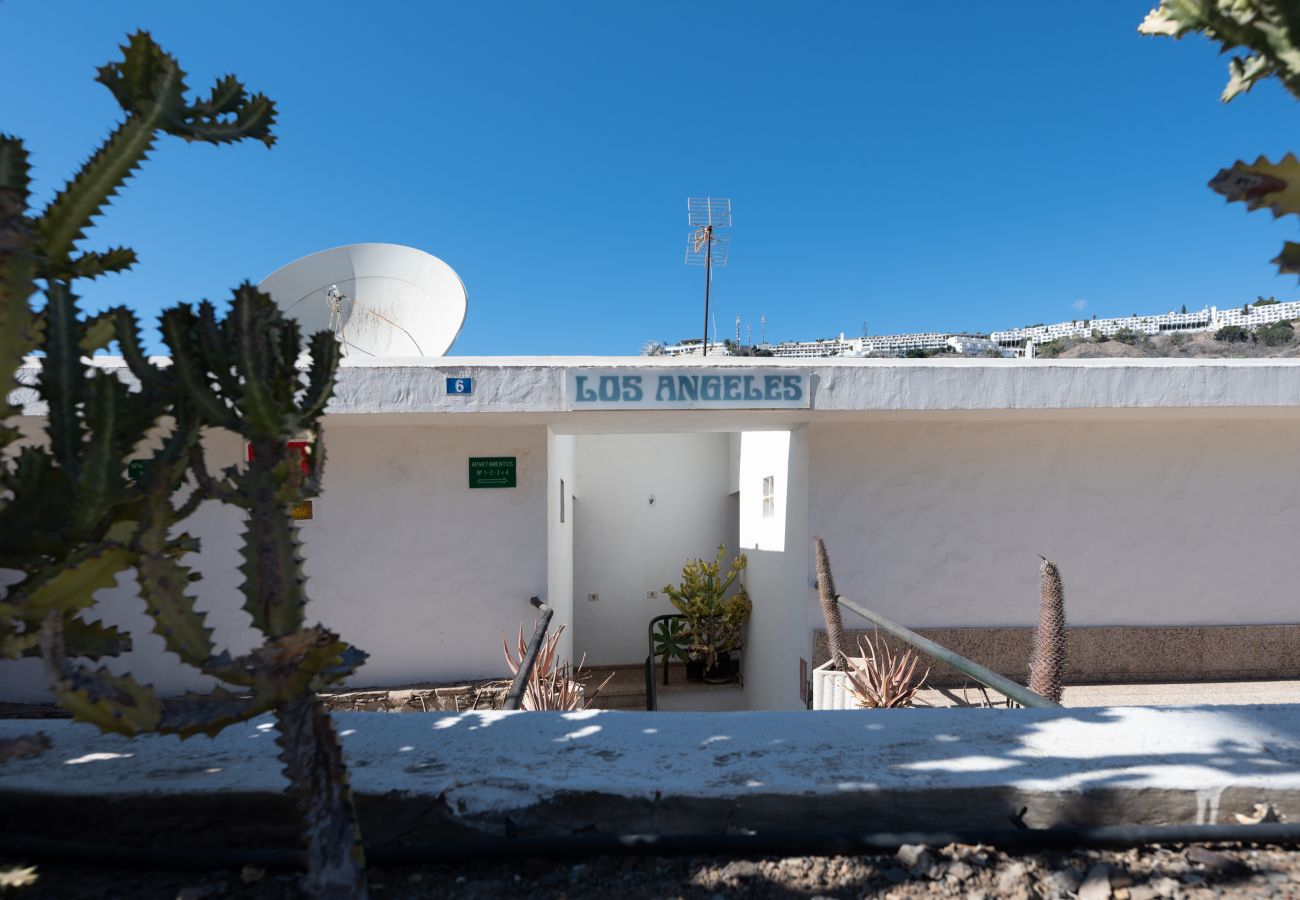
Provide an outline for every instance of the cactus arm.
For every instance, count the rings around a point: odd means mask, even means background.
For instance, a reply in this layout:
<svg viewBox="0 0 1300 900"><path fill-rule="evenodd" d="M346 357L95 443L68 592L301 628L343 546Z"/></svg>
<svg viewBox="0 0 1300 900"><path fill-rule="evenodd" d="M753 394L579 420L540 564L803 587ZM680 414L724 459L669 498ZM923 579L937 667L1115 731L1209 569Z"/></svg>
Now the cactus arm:
<svg viewBox="0 0 1300 900"><path fill-rule="evenodd" d="M74 245L84 236L84 231L141 163L152 148L161 117L161 110L155 107L142 114L129 116L105 141L39 217L36 223L37 239L44 258L55 274L66 274Z"/></svg>
<svg viewBox="0 0 1300 900"><path fill-rule="evenodd" d="M131 736L157 731L162 718L163 704L151 688L136 681L128 675L117 675L102 667L93 671L83 667L68 667L60 680L56 682L54 693L60 705L71 713L75 720L94 725L102 731Z"/></svg>
<svg viewBox="0 0 1300 900"><path fill-rule="evenodd" d="M66 649L69 656L97 659L116 656L129 651L133 647L130 635L102 622L87 622L77 618L66 619L63 624ZM39 630L34 629L19 635L0 635L0 658L40 657L39 641L41 634Z"/></svg>
<svg viewBox="0 0 1300 900"><path fill-rule="evenodd" d="M50 279L46 293L44 356L37 382L42 397L48 404L47 426L52 451L59 463L74 479L79 474L81 445L84 435L83 425L78 409L84 398L84 381L78 337L75 297L67 284L56 279Z"/></svg>
<svg viewBox="0 0 1300 900"><path fill-rule="evenodd" d="M103 314L112 316L115 327L114 338L117 342L123 357L133 375L140 381L142 390L151 388L158 389L165 385L168 380L161 369L149 363L141 342L138 321L133 313L125 307L114 307Z"/></svg>
<svg viewBox="0 0 1300 900"><path fill-rule="evenodd" d="M1300 243L1286 241L1280 255L1271 261L1278 266L1280 273L1300 275Z"/></svg>
<svg viewBox="0 0 1300 900"><path fill-rule="evenodd" d="M35 292L35 265L30 251L31 231L27 212L29 197L29 163L25 147L19 139L0 133L0 420L14 411L7 398L17 386L15 372L22 362L23 356L34 348L38 339L37 320L30 308L29 299ZM15 435L12 429L0 427L0 440L6 442Z"/></svg>
<svg viewBox="0 0 1300 900"><path fill-rule="evenodd" d="M106 348L115 338L115 322L111 311L107 311L86 319L81 336L78 341L78 346L81 352L88 356L94 355L96 351Z"/></svg>
<svg viewBox="0 0 1300 900"><path fill-rule="evenodd" d="M300 415L304 422L313 422L322 415L333 393L340 359L340 349L338 341L332 333L326 331L313 334L310 339L309 346L312 363L308 373L308 384L300 405Z"/></svg>
<svg viewBox="0 0 1300 900"><path fill-rule="evenodd" d="M265 702L257 698L237 695L219 687L206 694L187 693L178 697L163 699L158 729L160 733L178 734L182 739L199 733L214 736L225 728L268 711L269 707Z"/></svg>
<svg viewBox="0 0 1300 900"><path fill-rule="evenodd" d="M241 503L249 512L241 554L244 561L240 568L244 578L241 588L245 596L244 609L251 615L255 627L274 639L300 628L305 597L298 536L285 504L278 496L278 482L271 470L277 465L284 465L283 456L273 460L268 447L255 454L249 470L241 476L240 491L244 498Z"/></svg>
<svg viewBox="0 0 1300 900"><path fill-rule="evenodd" d="M1138 28L1142 34L1179 38L1190 32L1200 32L1221 45L1221 51L1244 47L1248 52L1244 57L1234 57L1229 61L1230 79L1221 97L1225 102L1250 89L1259 81L1274 74L1288 91L1300 99L1300 12L1290 3L1242 2L1238 0L1163 0L1158 8L1151 10Z"/></svg>
<svg viewBox="0 0 1300 900"><path fill-rule="evenodd" d="M126 483L123 476L124 458L130 451L135 440L155 419L150 410L130 395L129 387L114 375L101 370L93 372L86 381L88 388L85 409L86 420L94 425L80 451L80 477L77 504L71 515L73 526L81 532L89 533L110 515L113 506L127 499Z"/></svg>
<svg viewBox="0 0 1300 900"><path fill-rule="evenodd" d="M275 711L283 770L298 804L307 846L309 872L304 887L309 896L334 900L367 897L364 852L355 816L349 780L340 745L331 721L314 695L305 692Z"/></svg>
<svg viewBox="0 0 1300 900"><path fill-rule="evenodd" d="M138 260L133 249L122 247L117 247L104 251L87 251L72 259L68 266L69 277L91 279L107 274L125 271L133 267Z"/></svg>
<svg viewBox="0 0 1300 900"><path fill-rule="evenodd" d="M283 428L279 405L275 401L271 387L274 361L267 352L268 330L271 326L273 303L269 297L246 283L236 290L230 313L235 326L234 332L237 367L244 377L241 411L248 421L248 429L265 434L278 434Z"/></svg>
<svg viewBox="0 0 1300 900"><path fill-rule="evenodd" d="M48 612L69 613L88 607L95 591L114 586L119 573L130 568L133 562L133 554L125 547L106 543L85 547L71 554L60 564L48 566L39 573L11 588L4 601L0 601L0 616L19 616L30 622L39 623Z"/></svg>
<svg viewBox="0 0 1300 900"><path fill-rule="evenodd" d="M218 481L211 476L207 468L205 455L202 447L196 444L189 449L189 457L191 470L195 476L198 487L196 494L201 494L205 499L210 498L234 505L239 502L239 493L226 481Z"/></svg>
<svg viewBox="0 0 1300 900"><path fill-rule="evenodd" d="M198 321L190 307L182 305L164 311L161 322L164 340L172 351L172 372L187 399L210 424L232 430L238 430L238 420L235 414L212 390L206 367L197 351L197 337L195 333Z"/></svg>

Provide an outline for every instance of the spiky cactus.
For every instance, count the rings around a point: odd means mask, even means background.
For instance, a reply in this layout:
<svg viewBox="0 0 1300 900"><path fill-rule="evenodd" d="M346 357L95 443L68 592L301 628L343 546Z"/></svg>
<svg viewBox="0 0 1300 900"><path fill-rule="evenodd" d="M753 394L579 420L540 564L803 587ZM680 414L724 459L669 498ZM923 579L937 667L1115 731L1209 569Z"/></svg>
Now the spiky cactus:
<svg viewBox="0 0 1300 900"><path fill-rule="evenodd" d="M1180 38L1189 33L1200 33L1220 46L1221 52L1241 51L1229 59L1229 80L1221 96L1225 103L1250 90L1257 83L1274 76L1291 95L1300 100L1300 11L1293 0L1161 0L1160 5L1149 12L1139 27L1142 34ZM1208 186L1231 201L1245 202L1250 210L1266 207L1277 217L1288 214L1300 215L1300 163L1289 153L1274 164L1262 156L1252 164L1239 160L1213 177ZM1285 240L1281 253L1273 261L1282 273L1300 274L1300 243Z"/></svg>
<svg viewBox="0 0 1300 900"><path fill-rule="evenodd" d="M1063 588L1059 570L1055 563L1043 558L1040 568L1041 599L1039 621L1034 636L1028 687L1032 691L1055 703L1061 703L1064 676L1066 671L1068 644Z"/></svg>
<svg viewBox="0 0 1300 900"><path fill-rule="evenodd" d="M845 651L846 640L834 582L827 551L823 539L818 535L814 540L816 576L820 602L827 630L830 653L831 668L838 671L844 671L848 665L848 656Z"/></svg>
<svg viewBox="0 0 1300 900"><path fill-rule="evenodd" d="M117 733L211 733L269 710L275 712L287 777L303 813L310 869L307 886L313 896L347 898L366 895L358 829L339 745L314 690L348 675L365 657L322 626L304 626L305 581L290 507L318 491L323 454L313 453L306 473L286 442L317 430L338 363L338 346L326 332L310 339L310 368L300 373L301 335L267 297L246 284L237 290L229 315L219 321L211 304L167 310L162 330L174 357L170 368L151 365L143 352L134 315L121 307L84 319L71 286L76 280L128 268L136 261L130 249L76 252L84 231L144 158L159 132L212 144L253 138L272 144L273 103L247 91L232 75L218 80L209 97L189 103L181 67L144 33L136 33L124 47L122 60L100 68L98 76L120 102L126 117L43 212L29 213L26 153L17 138L0 137L0 388L7 397L23 354L35 348L43 353L35 388L47 407L44 443L23 447L0 472L0 565L24 575L0 597L0 657L41 656L59 702L78 719ZM207 498L237 505L249 513L244 542L244 605L266 641L239 658L218 649L187 588L198 577L183 561L200 543L176 528ZM224 683L208 693L163 698L147 685L83 662L129 649L129 636L82 617L93 605L93 593L133 569L155 631L183 662ZM198 435L204 427L222 427L243 435L253 450L249 464L209 475ZM133 386L82 359L116 341L135 381ZM126 477L127 461L150 435L162 440L137 481ZM45 304L37 313L28 302L43 281ZM0 444L14 441L14 430L0 431Z"/></svg>

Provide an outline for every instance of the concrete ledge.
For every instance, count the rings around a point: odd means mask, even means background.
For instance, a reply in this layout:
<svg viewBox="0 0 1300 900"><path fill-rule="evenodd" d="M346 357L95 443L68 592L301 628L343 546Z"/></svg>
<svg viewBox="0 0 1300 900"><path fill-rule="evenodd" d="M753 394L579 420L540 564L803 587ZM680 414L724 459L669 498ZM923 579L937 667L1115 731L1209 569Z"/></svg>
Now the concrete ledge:
<svg viewBox="0 0 1300 900"><path fill-rule="evenodd" d="M582 832L768 830L799 828L1006 828L1009 813L1026 806L1028 825L1216 823L1268 801L1293 822L1300 818L1300 705L1266 707L1106 708L1064 710L942 710L695 714L596 712L565 714L476 712L397 716L377 713L337 714L368 839L377 842L504 834L508 823L523 836ZM69 721L0 721L0 738L43 730L54 744L44 756L0 765L0 831L138 842L231 845L293 841L293 812L285 797L269 719L231 728L212 740L148 737L131 742Z"/></svg>
<svg viewBox="0 0 1300 900"><path fill-rule="evenodd" d="M1066 684L1211 681L1300 678L1300 624L1232 626L1121 626L1071 627ZM1007 677L1024 682L1031 653L1033 628L915 628L920 634ZM945 664L934 662L928 684L938 687L956 687L972 683L970 678ZM813 665L818 666L830 659L825 629L814 630ZM851 647L862 636L875 636L872 630L854 629L847 632ZM903 643L890 639L891 646L902 647Z"/></svg>

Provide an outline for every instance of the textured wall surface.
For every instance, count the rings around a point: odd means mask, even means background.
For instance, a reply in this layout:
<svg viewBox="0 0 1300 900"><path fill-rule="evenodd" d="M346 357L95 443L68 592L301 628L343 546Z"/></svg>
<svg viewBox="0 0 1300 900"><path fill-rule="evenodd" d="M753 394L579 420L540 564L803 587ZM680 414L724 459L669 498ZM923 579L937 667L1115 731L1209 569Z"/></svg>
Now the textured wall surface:
<svg viewBox="0 0 1300 900"><path fill-rule="evenodd" d="M1038 553L1058 562L1064 580L1067 620L1076 625L1171 625L1300 623L1291 557L1300 525L1300 481L1293 473L1300 423L1292 421L1181 421L996 423L892 423L811 426L810 512L812 533L826 538L838 589L847 597L912 627L1034 625L1039 602Z"/></svg>
<svg viewBox="0 0 1300 900"><path fill-rule="evenodd" d="M577 497L574 554L575 654L594 664L641 663L647 654L647 627L652 617L676 611L660 588L680 582L683 563L692 558L713 558L719 544L727 541L728 435L721 433L657 435L583 435L576 438ZM586 599L591 592L600 595L597 602ZM646 596L651 590L660 595L652 600Z"/></svg>

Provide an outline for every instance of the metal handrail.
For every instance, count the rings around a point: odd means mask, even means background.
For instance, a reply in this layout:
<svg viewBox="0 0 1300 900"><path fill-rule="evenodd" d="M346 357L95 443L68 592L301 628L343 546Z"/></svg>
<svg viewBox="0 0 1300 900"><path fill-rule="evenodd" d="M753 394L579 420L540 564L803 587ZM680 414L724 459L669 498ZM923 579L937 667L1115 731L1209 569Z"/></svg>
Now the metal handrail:
<svg viewBox="0 0 1300 900"><path fill-rule="evenodd" d="M657 616L651 620L648 626L648 648L649 652L645 664L645 674L647 711L657 711L657 693L656 680L654 676L655 663L654 644L654 628L659 622L674 619L685 619L683 615L674 613ZM665 664L663 677L665 686L669 683L668 674L668 668Z"/></svg>
<svg viewBox="0 0 1300 900"><path fill-rule="evenodd" d="M925 654L955 668L984 685L1003 694L1022 706L1036 708L1060 708L1060 705L997 673L930 640L878 613L860 606L838 595L836 600L840 605L873 623L880 628Z"/></svg>
<svg viewBox="0 0 1300 900"><path fill-rule="evenodd" d="M514 678L503 704L504 710L518 710L521 706L527 683L535 666L541 642L544 638L554 613L552 609L535 596L528 601L542 612L526 650L519 669Z"/></svg>

